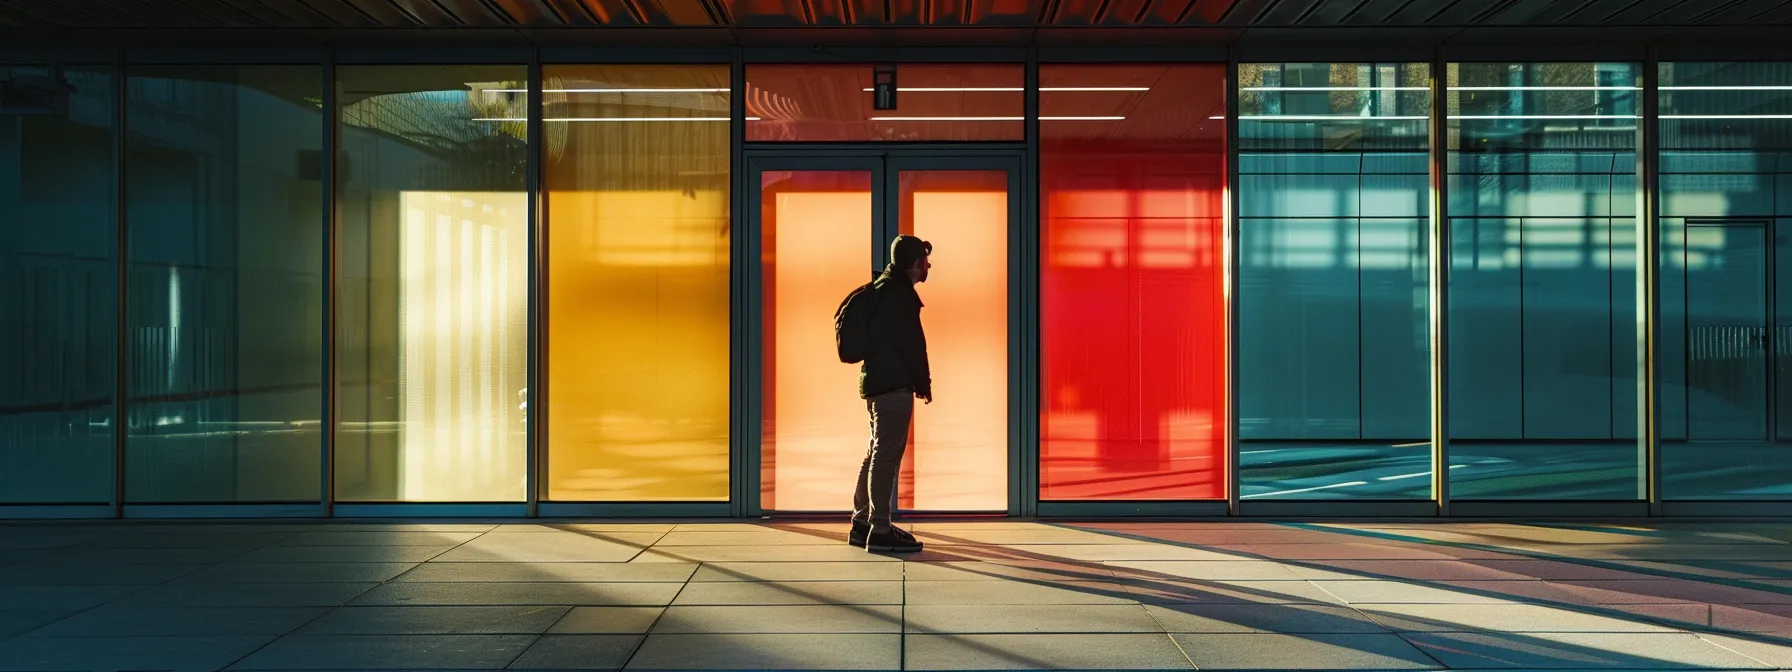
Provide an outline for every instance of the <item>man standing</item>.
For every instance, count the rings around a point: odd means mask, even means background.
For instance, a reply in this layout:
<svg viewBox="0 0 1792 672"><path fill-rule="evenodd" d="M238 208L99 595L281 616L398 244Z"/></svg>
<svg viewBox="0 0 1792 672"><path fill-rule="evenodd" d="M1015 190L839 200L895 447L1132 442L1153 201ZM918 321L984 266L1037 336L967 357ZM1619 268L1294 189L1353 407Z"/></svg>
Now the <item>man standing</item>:
<svg viewBox="0 0 1792 672"><path fill-rule="evenodd" d="M913 236L898 236L891 244L890 263L873 284L878 304L871 318L871 352L861 365L860 394L866 401L870 422L870 443L856 483L850 541L871 551L914 552L922 550L922 544L907 532L890 524L896 501L896 488L914 409L915 397L931 404L931 381L920 311L923 306L915 286L927 279L933 245Z"/></svg>

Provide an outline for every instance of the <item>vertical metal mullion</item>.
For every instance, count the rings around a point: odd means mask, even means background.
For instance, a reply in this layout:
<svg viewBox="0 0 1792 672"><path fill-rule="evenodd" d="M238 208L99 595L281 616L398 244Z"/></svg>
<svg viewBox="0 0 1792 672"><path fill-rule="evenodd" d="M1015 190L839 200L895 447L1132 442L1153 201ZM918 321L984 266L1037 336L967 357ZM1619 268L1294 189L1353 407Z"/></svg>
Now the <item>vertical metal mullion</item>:
<svg viewBox="0 0 1792 672"><path fill-rule="evenodd" d="M337 70L334 51L327 52L323 66L322 118L323 138L320 160L320 189L322 193L324 245L323 266L325 289L325 310L322 335L324 346L321 437L320 516L333 517L335 497L335 463L337 443L337 424L339 413L337 387L337 329L340 303L339 264L340 212L335 164L340 154Z"/></svg>
<svg viewBox="0 0 1792 672"><path fill-rule="evenodd" d="M750 346L751 305L750 275L758 266L756 256L751 254L749 227L745 225L752 215L746 206L748 190L754 189L744 156L745 114L745 77L742 51L736 47L730 62L730 213L729 220L731 265L730 314L730 427L731 513L737 517L747 517L757 510L758 456L759 446L751 401L757 386L756 353Z"/></svg>
<svg viewBox="0 0 1792 672"><path fill-rule="evenodd" d="M541 280L546 268L547 210L544 206L546 197L543 181L543 157L545 150L543 128L542 65L538 46L533 49L528 68L526 87L526 144L528 148L526 171L527 208L530 225L528 232L527 328L528 340L525 399L526 501L527 517L538 517L542 485L541 471L545 464L542 453L546 414L545 376L541 370L546 354L544 288Z"/></svg>
<svg viewBox="0 0 1792 672"><path fill-rule="evenodd" d="M1451 228L1448 221L1448 88L1447 79L1448 65L1442 47L1436 47L1431 64L1430 85L1429 146L1431 195L1429 213L1429 269L1430 325L1432 481L1438 516L1450 516L1449 381L1448 297L1450 238Z"/></svg>
<svg viewBox="0 0 1792 672"><path fill-rule="evenodd" d="M1238 293L1240 225L1239 208L1240 203L1239 186L1240 160L1239 127L1239 64L1235 47L1229 51L1225 83L1225 104L1226 134L1223 146L1226 162L1222 228L1224 269L1222 286L1226 308L1223 419L1223 439L1226 453L1225 474L1228 515L1240 515L1240 476L1237 405Z"/></svg>
<svg viewBox="0 0 1792 672"><path fill-rule="evenodd" d="M1638 438L1641 467L1639 493L1647 501L1650 515L1661 515L1662 509L1659 436L1658 432L1656 371L1659 321L1659 273L1660 228L1657 220L1659 197L1659 94L1659 73L1658 52L1653 44L1646 51L1640 86L1641 104L1636 153L1637 185L1636 193L1637 261L1638 358L1637 367Z"/></svg>
<svg viewBox="0 0 1792 672"><path fill-rule="evenodd" d="M1012 453L1010 512L1029 517L1037 515L1040 492L1039 478L1041 453L1040 445L1039 408L1042 359L1040 355L1042 306L1038 263L1043 217L1042 199L1041 144L1039 129L1039 70L1038 47L1029 46L1024 78L1024 128L1026 147L1019 177L1023 193L1019 195L1021 210L1016 263L1010 265L1018 275L1018 346L1012 349L1018 356L1019 384L1012 392L1020 397L1010 403L1018 404L1018 450Z"/></svg>
<svg viewBox="0 0 1792 672"><path fill-rule="evenodd" d="M128 90L126 52L121 48L115 54L112 149L113 154L112 171L115 224L115 275L116 303L115 307L114 418L113 433L114 463L112 497L112 517L123 518L126 492L126 475L128 427L126 396L128 390L129 328L129 248L127 206L128 189L126 152L128 136L126 102Z"/></svg>

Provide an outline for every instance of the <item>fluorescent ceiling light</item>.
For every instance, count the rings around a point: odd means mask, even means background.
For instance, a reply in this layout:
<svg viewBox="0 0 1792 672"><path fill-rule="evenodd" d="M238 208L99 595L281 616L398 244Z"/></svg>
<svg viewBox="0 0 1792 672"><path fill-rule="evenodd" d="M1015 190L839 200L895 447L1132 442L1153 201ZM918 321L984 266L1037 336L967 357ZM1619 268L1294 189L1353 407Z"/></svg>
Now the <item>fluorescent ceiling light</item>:
<svg viewBox="0 0 1792 672"><path fill-rule="evenodd" d="M1792 119L1792 114L1769 114L1767 115L1659 115L1663 119Z"/></svg>
<svg viewBox="0 0 1792 672"><path fill-rule="evenodd" d="M1448 118L1452 119L1487 120L1526 119L1545 120L1604 119L1627 119L1631 120L1638 119L1638 115L1456 115Z"/></svg>
<svg viewBox="0 0 1792 672"><path fill-rule="evenodd" d="M612 94L621 94L644 93L651 94L674 93L721 93L730 92L729 88L584 88L582 89L544 89L542 93ZM526 93L528 89L487 89L486 93Z"/></svg>
<svg viewBox="0 0 1792 672"><path fill-rule="evenodd" d="M1729 86L1720 85L1716 86L1663 86L1657 87L1661 90L1712 91L1792 91L1792 86L1760 85L1737 85Z"/></svg>
<svg viewBox="0 0 1792 672"><path fill-rule="evenodd" d="M898 87L896 91L903 92L1024 92L1024 87ZM1038 91L1045 92L1140 92L1151 91L1150 87L1041 87ZM874 92L873 88L866 87L861 90L865 92Z"/></svg>
<svg viewBox="0 0 1792 672"><path fill-rule="evenodd" d="M626 118L543 118L544 122L724 122L729 121L730 117L630 117ZM525 122L526 118L476 118L472 121L493 122ZM759 121L759 117L746 117L747 121Z"/></svg>
<svg viewBox="0 0 1792 672"><path fill-rule="evenodd" d="M1453 86L1448 88L1453 91L1607 91L1633 91L1641 89L1635 86Z"/></svg>
<svg viewBox="0 0 1792 672"><path fill-rule="evenodd" d="M912 117L871 117L870 121L900 122L921 121L1022 121L1025 117L1013 116L916 116ZM1038 118L1043 121L1117 121L1126 120L1125 116L1043 116Z"/></svg>
<svg viewBox="0 0 1792 672"><path fill-rule="evenodd" d="M1308 87L1290 86L1252 86L1250 87L1241 87L1240 91L1312 91L1316 92L1323 91L1426 91L1430 87L1414 86L1363 87L1341 86Z"/></svg>
<svg viewBox="0 0 1792 672"><path fill-rule="evenodd" d="M1240 120L1271 121L1368 121L1391 120L1428 120L1429 116L1375 116L1319 115L1244 115L1239 117ZM1222 117L1209 117L1213 118L1224 118Z"/></svg>

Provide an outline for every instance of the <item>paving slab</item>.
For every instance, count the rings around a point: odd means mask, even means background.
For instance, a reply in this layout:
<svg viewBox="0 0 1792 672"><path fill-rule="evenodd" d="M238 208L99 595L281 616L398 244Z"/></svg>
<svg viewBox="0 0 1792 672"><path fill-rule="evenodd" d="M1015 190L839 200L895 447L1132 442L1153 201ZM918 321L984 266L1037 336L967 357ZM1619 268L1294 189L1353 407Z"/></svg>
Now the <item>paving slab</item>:
<svg viewBox="0 0 1792 672"><path fill-rule="evenodd" d="M909 605L902 613L907 632L918 634L1040 634L1063 633L1161 633L1165 631L1163 625L1148 614L1143 605Z"/></svg>
<svg viewBox="0 0 1792 672"><path fill-rule="evenodd" d="M382 585L356 598L351 604L359 606L394 606L417 605L454 606L460 605L579 606L663 606L669 604L685 584L679 583L652 583L630 582L598 583L470 583L393 582Z"/></svg>
<svg viewBox="0 0 1792 672"><path fill-rule="evenodd" d="M1476 632L1480 631L1526 633L1568 632L1611 633L1638 632L1669 632L1677 630L1637 616L1614 614L1600 610L1589 610L1520 603L1501 604L1355 604L1356 608L1388 629L1400 632Z"/></svg>
<svg viewBox="0 0 1792 672"><path fill-rule="evenodd" d="M1403 636L1420 649L1453 668L1532 669L1581 669L1604 668L1641 669L1765 669L1773 666L1692 634L1679 633L1410 633Z"/></svg>
<svg viewBox="0 0 1792 672"><path fill-rule="evenodd" d="M1234 581L1156 580L1123 578L1118 582L1143 603L1170 604L1204 603L1209 604L1285 604L1289 603L1342 604L1341 600L1315 583L1303 581Z"/></svg>
<svg viewBox="0 0 1792 672"><path fill-rule="evenodd" d="M21 671L44 672L107 670L159 670L208 671L221 669L273 640L270 636L142 637L135 636L96 640L87 638L17 638L0 642L0 671Z"/></svg>
<svg viewBox="0 0 1792 672"><path fill-rule="evenodd" d="M341 605L381 584L369 582L352 583L304 583L170 584L151 588L118 600L115 604L126 607L246 607L261 606L284 607L331 607Z"/></svg>
<svg viewBox="0 0 1792 672"><path fill-rule="evenodd" d="M1388 630L1356 610L1341 606L1316 604L1177 604L1173 605L1146 605L1146 612L1155 619L1163 630L1174 633L1262 633L1321 634L1384 633Z"/></svg>
<svg viewBox="0 0 1792 672"><path fill-rule="evenodd" d="M913 563L874 562L722 562L703 564L689 580L695 582L773 581L788 582L819 581L899 581L905 578L905 570L911 574L917 565ZM662 566L657 564L644 563L636 566Z"/></svg>
<svg viewBox="0 0 1792 672"><path fill-rule="evenodd" d="M905 647L906 670L1047 670L1051 669L1132 670L1189 670L1195 668L1166 634L1009 634L925 635L908 635Z"/></svg>
<svg viewBox="0 0 1792 672"><path fill-rule="evenodd" d="M1042 582L1069 581L1113 581L1117 576L1110 567L1099 563L1079 561L1065 562L1019 560L1002 562L957 561L933 562L906 562L903 578L912 581L947 581L1020 580Z"/></svg>
<svg viewBox="0 0 1792 672"><path fill-rule="evenodd" d="M640 554L631 562L665 562L688 563L739 562L902 562L904 558L891 554L870 553L862 549L839 544L810 546L784 545L768 546L706 546L654 547Z"/></svg>
<svg viewBox="0 0 1792 672"><path fill-rule="evenodd" d="M819 604L861 605L903 604L903 586L900 582L882 581L844 581L840 582L713 582L688 584L672 604L679 605L796 605Z"/></svg>
<svg viewBox="0 0 1792 672"><path fill-rule="evenodd" d="M1441 669L1443 665L1394 634L1200 634L1178 633L1171 636L1197 668L1204 670L1408 670Z"/></svg>
<svg viewBox="0 0 1792 672"><path fill-rule="evenodd" d="M0 640L33 631L82 611L78 609L0 609Z"/></svg>
<svg viewBox="0 0 1792 672"><path fill-rule="evenodd" d="M231 670L357 670L390 669L499 669L505 667L523 653L537 638L532 635L289 635L271 643L231 666Z"/></svg>
<svg viewBox="0 0 1792 672"><path fill-rule="evenodd" d="M662 535L599 532L583 533L563 532L541 533L511 533L493 532L481 536L440 555L435 561L443 562L626 562Z"/></svg>
<svg viewBox="0 0 1792 672"><path fill-rule="evenodd" d="M665 607L594 607L582 606L573 608L561 618L547 631L551 634L645 634L651 629L665 611Z"/></svg>
<svg viewBox="0 0 1792 672"><path fill-rule="evenodd" d="M613 670L622 669L644 638L637 635L549 635L540 638L510 664L509 670Z"/></svg>
<svg viewBox="0 0 1792 672"><path fill-rule="evenodd" d="M878 634L655 634L647 637L625 669L691 669L714 670L811 669L820 670L898 670L902 662L903 643L900 635Z"/></svg>
<svg viewBox="0 0 1792 672"><path fill-rule="evenodd" d="M727 634L740 633L781 634L833 634L878 633L898 634L903 631L904 609L895 605L854 605L826 604L822 605L740 606L673 606L668 608L652 628L653 634Z"/></svg>
<svg viewBox="0 0 1792 672"><path fill-rule="evenodd" d="M291 563L231 562L205 566L179 577L176 582L182 584L301 583L385 582L399 576L417 565L417 563L339 562Z"/></svg>
<svg viewBox="0 0 1792 672"><path fill-rule="evenodd" d="M390 607L354 606L334 609L299 629L295 634L316 635L388 634L395 635L454 634L539 634L545 632L572 609L566 606L408 606Z"/></svg>
<svg viewBox="0 0 1792 672"><path fill-rule="evenodd" d="M480 536L481 532L419 531L311 531L294 534L280 540L279 545L316 546L404 546L410 545L438 546L464 543Z"/></svg>
<svg viewBox="0 0 1792 672"><path fill-rule="evenodd" d="M326 613L327 607L136 607L107 605L75 614L26 633L24 637L91 638L240 636L287 634Z"/></svg>
<svg viewBox="0 0 1792 672"><path fill-rule="evenodd" d="M431 562L418 565L394 579L400 582L563 582L586 583L622 582L683 582L699 569L697 564L664 563L532 562Z"/></svg>
<svg viewBox="0 0 1792 672"><path fill-rule="evenodd" d="M84 585L78 586L56 585L25 585L21 586L0 586L0 609L38 609L65 610L84 609L115 601L125 597L152 588L144 585Z"/></svg>
<svg viewBox="0 0 1792 672"><path fill-rule="evenodd" d="M1049 583L1014 580L995 581L907 581L905 603L911 605L1004 605L1039 604L1061 605L1104 604L1138 604L1138 599L1121 584L1112 582L1053 582Z"/></svg>
<svg viewBox="0 0 1792 672"><path fill-rule="evenodd" d="M1133 578L1165 579L1230 580L1299 580L1304 578L1296 568L1278 562L1252 560L1206 561L1109 561L1104 564L1117 576Z"/></svg>
<svg viewBox="0 0 1792 672"><path fill-rule="evenodd" d="M436 544L432 545L368 546L288 546L280 545L270 546L227 558L245 562L278 563L417 563L432 559L451 549L453 545Z"/></svg>

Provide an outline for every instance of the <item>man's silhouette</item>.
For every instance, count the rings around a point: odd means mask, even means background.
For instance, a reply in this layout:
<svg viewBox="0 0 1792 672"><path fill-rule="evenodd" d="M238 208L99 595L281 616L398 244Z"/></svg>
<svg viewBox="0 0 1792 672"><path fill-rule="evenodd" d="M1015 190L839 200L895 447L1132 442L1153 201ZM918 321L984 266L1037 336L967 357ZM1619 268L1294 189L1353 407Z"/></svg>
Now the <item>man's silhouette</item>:
<svg viewBox="0 0 1792 672"><path fill-rule="evenodd" d="M870 443L856 483L851 541L872 551L917 552L923 545L907 532L890 524L896 501L896 488L914 409L915 397L931 403L931 381L920 311L923 306L915 286L927 279L933 245L913 236L898 236L891 244L890 263L874 282L877 305L871 319L872 352L861 365L860 396L865 399L870 421Z"/></svg>

